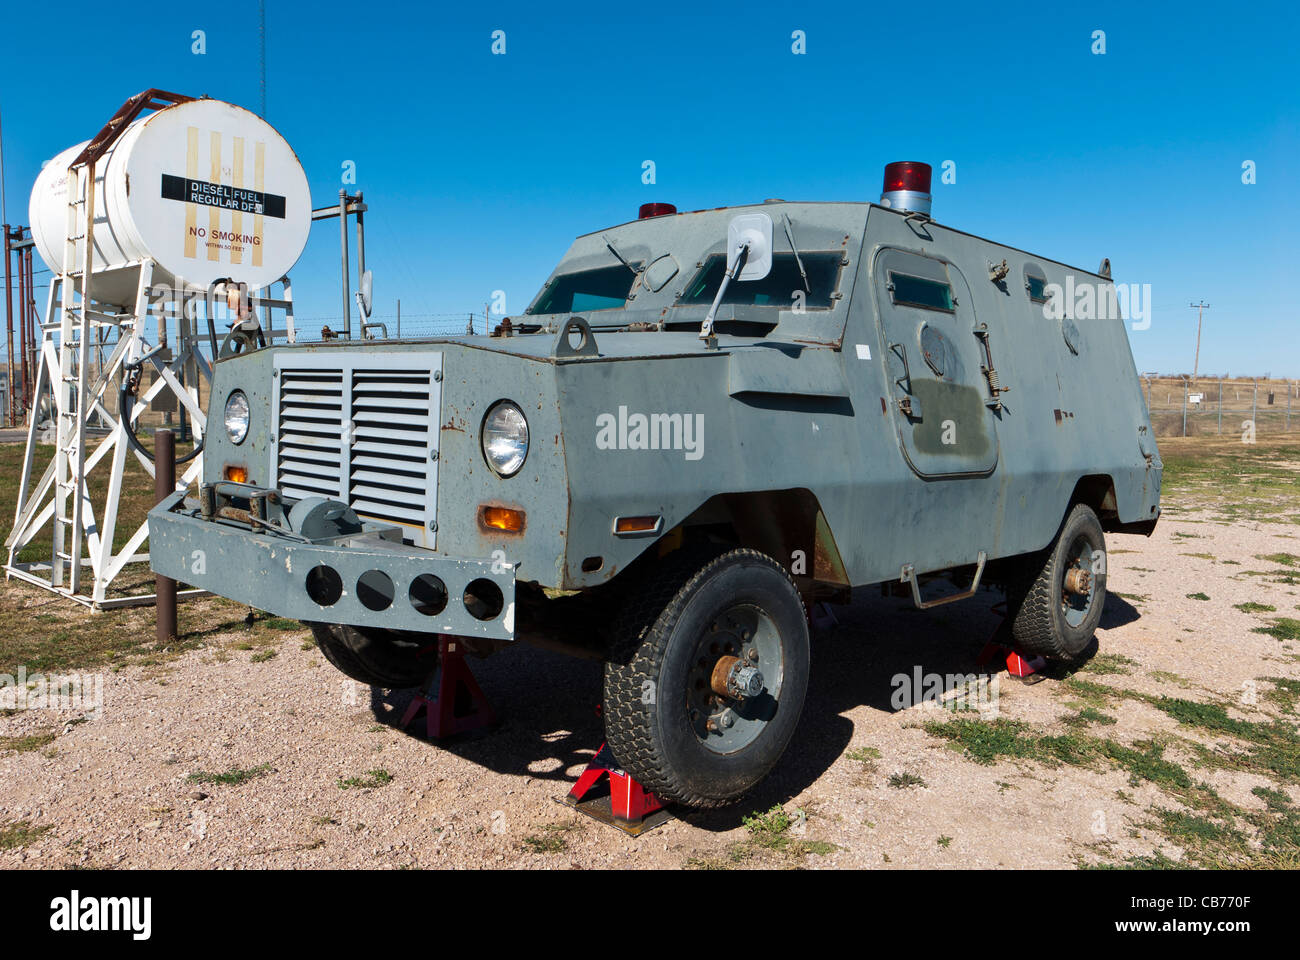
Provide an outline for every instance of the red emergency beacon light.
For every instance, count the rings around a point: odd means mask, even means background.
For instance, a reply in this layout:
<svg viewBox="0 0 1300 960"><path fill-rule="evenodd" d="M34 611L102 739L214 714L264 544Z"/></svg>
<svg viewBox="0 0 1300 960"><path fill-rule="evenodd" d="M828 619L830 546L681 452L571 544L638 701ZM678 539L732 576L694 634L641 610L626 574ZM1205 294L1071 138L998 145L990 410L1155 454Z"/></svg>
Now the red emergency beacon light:
<svg viewBox="0 0 1300 960"><path fill-rule="evenodd" d="M639 210L638 219L644 219L675 214L678 212L676 206L670 203L663 203L651 202L640 205Z"/></svg>
<svg viewBox="0 0 1300 960"><path fill-rule="evenodd" d="M886 164L880 205L899 210L929 215L931 208L931 165L922 162L910 161L900 161Z"/></svg>

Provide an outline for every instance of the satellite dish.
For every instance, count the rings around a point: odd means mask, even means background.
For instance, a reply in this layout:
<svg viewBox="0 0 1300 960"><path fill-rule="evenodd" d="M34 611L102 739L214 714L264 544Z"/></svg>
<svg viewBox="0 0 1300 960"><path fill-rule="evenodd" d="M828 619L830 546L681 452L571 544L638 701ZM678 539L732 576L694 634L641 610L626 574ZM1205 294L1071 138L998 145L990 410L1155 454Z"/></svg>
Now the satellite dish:
<svg viewBox="0 0 1300 960"><path fill-rule="evenodd" d="M369 318L372 312L373 290L373 278L372 271L366 269L360 278L358 291L356 295L358 304L364 319Z"/></svg>

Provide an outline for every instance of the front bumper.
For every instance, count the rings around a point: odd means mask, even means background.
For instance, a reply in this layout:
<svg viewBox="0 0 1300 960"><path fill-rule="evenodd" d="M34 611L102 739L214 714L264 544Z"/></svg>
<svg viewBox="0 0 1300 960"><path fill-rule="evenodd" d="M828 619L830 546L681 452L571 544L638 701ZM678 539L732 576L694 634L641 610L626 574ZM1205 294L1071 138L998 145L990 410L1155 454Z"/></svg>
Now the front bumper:
<svg viewBox="0 0 1300 960"><path fill-rule="evenodd" d="M249 525L222 518L205 519L195 501L186 501L183 491L159 503L149 514L150 562L156 573L289 619L431 633L514 640L515 584L513 565L489 560L451 558L386 538L377 527L368 525L362 532L321 542L308 542L272 532L255 532ZM308 593L309 574L319 596L321 582L339 584L338 598L325 606ZM445 607L435 612L428 602L427 574L445 585ZM337 581L320 571L323 567L337 575ZM417 608L417 598L430 613Z"/></svg>

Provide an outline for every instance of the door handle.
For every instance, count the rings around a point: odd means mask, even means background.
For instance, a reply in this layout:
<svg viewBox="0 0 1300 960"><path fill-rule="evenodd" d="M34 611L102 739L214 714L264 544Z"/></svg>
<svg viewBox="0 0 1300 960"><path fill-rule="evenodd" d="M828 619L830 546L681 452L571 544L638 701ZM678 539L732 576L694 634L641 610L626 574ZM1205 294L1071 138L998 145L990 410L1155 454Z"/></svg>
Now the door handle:
<svg viewBox="0 0 1300 960"><path fill-rule="evenodd" d="M985 404L995 410L999 410L1003 406L999 395L1009 391L1009 387L1002 385L999 380L999 376L993 364L988 330L986 325L980 324L973 332L980 342L984 353L985 363L981 365L981 371L986 377L991 398Z"/></svg>

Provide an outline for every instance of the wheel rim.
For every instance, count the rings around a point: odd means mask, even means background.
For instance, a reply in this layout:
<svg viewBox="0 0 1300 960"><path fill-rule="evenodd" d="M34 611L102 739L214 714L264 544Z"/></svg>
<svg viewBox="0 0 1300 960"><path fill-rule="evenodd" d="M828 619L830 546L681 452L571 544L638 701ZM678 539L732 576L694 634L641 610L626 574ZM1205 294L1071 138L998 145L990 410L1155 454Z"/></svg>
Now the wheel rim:
<svg viewBox="0 0 1300 960"><path fill-rule="evenodd" d="M689 722L698 740L706 749L718 754L729 754L742 750L757 739L775 714L781 691L784 673L783 645L776 624L761 608L752 604L736 604L724 610L712 620L696 644L687 681L686 709ZM762 673L762 691L756 695L739 698L719 694L714 688L714 675L720 659L737 657L741 664L753 667Z"/></svg>
<svg viewBox="0 0 1300 960"><path fill-rule="evenodd" d="M1097 549L1086 537L1079 535L1071 542L1065 555L1060 584L1062 614L1067 625L1073 628L1079 628L1089 618L1097 593L1097 571L1094 567L1094 555Z"/></svg>

